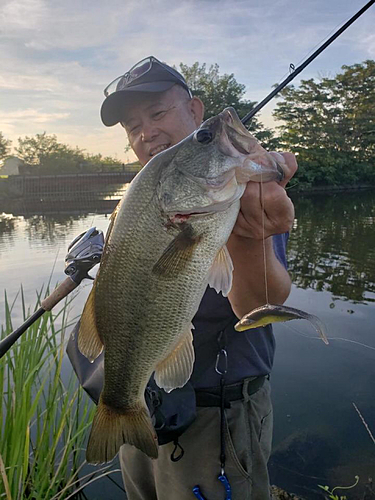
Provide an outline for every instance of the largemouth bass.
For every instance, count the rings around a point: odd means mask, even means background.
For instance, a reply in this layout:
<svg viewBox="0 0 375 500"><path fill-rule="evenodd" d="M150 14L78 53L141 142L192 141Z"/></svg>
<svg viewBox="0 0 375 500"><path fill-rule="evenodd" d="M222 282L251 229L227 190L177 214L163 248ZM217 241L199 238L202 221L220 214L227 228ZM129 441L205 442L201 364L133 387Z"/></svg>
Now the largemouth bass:
<svg viewBox="0 0 375 500"><path fill-rule="evenodd" d="M308 321L312 324L323 341L327 344L329 343L327 337L325 325L318 317L301 310L283 305L276 305L266 304L257 308L256 308L242 318L235 326L235 330L242 331L263 326L277 322L284 322L297 319L303 319Z"/></svg>
<svg viewBox="0 0 375 500"><path fill-rule="evenodd" d="M205 121L200 128L181 142L155 156L132 181L112 219L107 235L100 268L83 312L78 337L78 348L88 359L94 360L104 348L104 385L92 426L86 456L89 463L102 463L112 460L124 443L132 444L152 458L158 457L157 439L144 399L145 386L154 371L156 384L168 392L184 385L191 376L194 360L192 321L208 284L226 296L231 288L233 267L226 244L238 216L241 197L249 180L262 181L281 180L283 176L282 161L267 153L243 126L234 109L228 108L217 116Z"/></svg>

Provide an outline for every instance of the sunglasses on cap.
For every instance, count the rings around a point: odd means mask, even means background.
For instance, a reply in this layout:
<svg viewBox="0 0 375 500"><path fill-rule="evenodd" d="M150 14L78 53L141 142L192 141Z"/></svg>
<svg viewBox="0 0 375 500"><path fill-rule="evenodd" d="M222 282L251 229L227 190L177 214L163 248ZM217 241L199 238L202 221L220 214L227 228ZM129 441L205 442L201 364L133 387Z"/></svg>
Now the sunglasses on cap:
<svg viewBox="0 0 375 500"><path fill-rule="evenodd" d="M174 81L184 87L188 92L190 97L192 97L191 92L182 76L176 71L152 56L148 57L143 59L137 63L128 71L125 74L118 77L109 84L104 90L104 95L107 97L117 91L125 90L130 87L137 85L137 81L146 75L152 70L156 69L156 65L160 71L155 81L161 81L163 80ZM166 71L169 75L164 75Z"/></svg>

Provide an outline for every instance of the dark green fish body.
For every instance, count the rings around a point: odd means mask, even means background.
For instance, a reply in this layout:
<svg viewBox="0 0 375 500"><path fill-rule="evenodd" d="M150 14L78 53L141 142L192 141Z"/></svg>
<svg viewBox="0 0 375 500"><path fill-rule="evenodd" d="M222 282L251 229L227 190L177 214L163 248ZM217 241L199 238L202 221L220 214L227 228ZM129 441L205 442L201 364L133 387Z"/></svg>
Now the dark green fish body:
<svg viewBox="0 0 375 500"><path fill-rule="evenodd" d="M296 319L304 319L310 322L314 327L324 342L328 344L325 325L323 323L318 317L298 309L282 305L276 305L266 304L257 308L256 308L246 315L234 326L237 331L243 331L254 328L265 326L277 322L284 322Z"/></svg>

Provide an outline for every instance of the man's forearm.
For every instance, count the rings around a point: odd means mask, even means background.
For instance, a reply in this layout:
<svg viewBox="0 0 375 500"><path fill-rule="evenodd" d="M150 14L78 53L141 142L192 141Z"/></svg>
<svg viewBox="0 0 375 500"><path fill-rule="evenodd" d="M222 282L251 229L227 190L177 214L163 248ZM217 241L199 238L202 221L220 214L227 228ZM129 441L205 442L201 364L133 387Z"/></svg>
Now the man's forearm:
<svg viewBox="0 0 375 500"><path fill-rule="evenodd" d="M228 297L235 315L240 318L256 307L260 306L266 303L265 275L263 249L263 241L239 236L232 234L227 244L234 265L232 289ZM265 245L267 276L268 302L275 304L280 304L284 303L290 293L291 281L288 273L276 257L273 247L272 237L265 239Z"/></svg>

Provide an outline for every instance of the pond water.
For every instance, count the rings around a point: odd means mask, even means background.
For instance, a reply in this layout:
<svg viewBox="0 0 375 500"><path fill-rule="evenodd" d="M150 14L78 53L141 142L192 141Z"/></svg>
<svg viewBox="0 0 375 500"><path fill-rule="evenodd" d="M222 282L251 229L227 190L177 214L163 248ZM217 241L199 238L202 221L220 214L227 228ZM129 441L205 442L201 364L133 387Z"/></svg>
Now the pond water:
<svg viewBox="0 0 375 500"><path fill-rule="evenodd" d="M375 434L375 196L372 191L295 197L296 219L290 238L288 254L289 266L293 281L293 288L287 304L318 315L327 326L330 345L326 345L318 339L313 328L307 322L297 321L275 326L277 349L272 379L274 410L274 440L270 468L272 482L307 499L322 498L318 484L334 486L354 484L354 475L360 476L361 487L346 493L349 498L361 498L369 477L375 478L375 445L353 404L357 407L370 430ZM10 301L14 301L22 283L27 303L32 308L35 304L37 291L50 279L52 286L64 279L64 259L68 245L75 236L93 226L105 231L109 223L108 214L79 211L69 214L70 206L60 206L60 213L37 215L18 211L16 215L5 207L0 219L0 324L4 323L4 289ZM103 478L86 491L88 498L124 499L123 493L107 479ZM79 316L92 284L85 280L72 304L70 317ZM14 327L22 323L21 305L16 301L13 313ZM121 483L120 475L116 474L115 479Z"/></svg>

